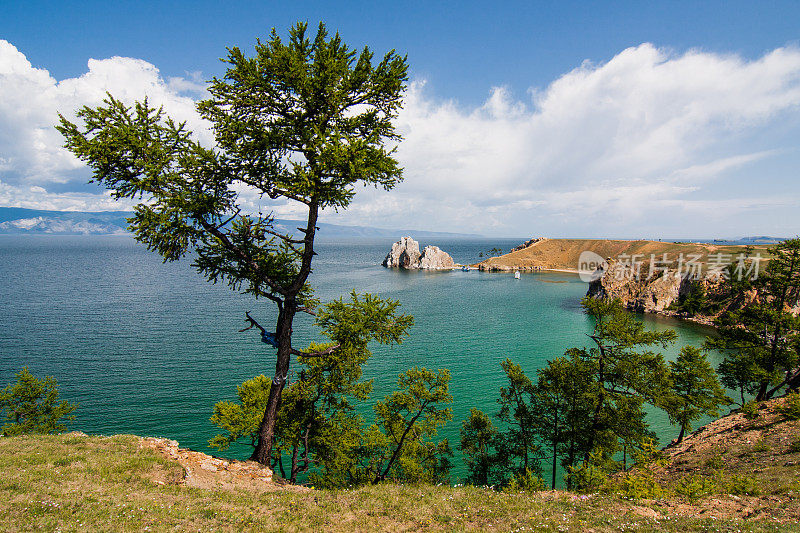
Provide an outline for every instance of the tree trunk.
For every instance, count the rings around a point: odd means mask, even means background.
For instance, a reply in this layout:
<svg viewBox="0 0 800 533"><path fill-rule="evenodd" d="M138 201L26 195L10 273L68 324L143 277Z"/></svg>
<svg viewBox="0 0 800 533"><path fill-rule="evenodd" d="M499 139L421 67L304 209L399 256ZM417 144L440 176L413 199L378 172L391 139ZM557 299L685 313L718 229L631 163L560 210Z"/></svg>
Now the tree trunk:
<svg viewBox="0 0 800 533"><path fill-rule="evenodd" d="M556 480L557 458L558 431L558 406L556 406L555 411L554 431L553 436L553 448L552 471L552 481L551 488L555 491Z"/></svg>
<svg viewBox="0 0 800 533"><path fill-rule="evenodd" d="M274 427L276 422L282 391L286 383L290 364L292 323L296 310L296 305L294 301L287 300L279 314L277 327L278 339L278 350L275 374L273 378L266 409L259 428L259 441L250 459L264 465L268 465L272 454Z"/></svg>
<svg viewBox="0 0 800 533"><path fill-rule="evenodd" d="M766 398L766 394L768 390L768 385L770 385L766 382L762 382L760 386L758 392L756 396L755 401L759 402L765 400Z"/></svg>
<svg viewBox="0 0 800 533"><path fill-rule="evenodd" d="M292 325L297 309L296 297L302 289L311 271L311 263L315 253L313 247L319 206L315 196L309 204L309 211L305 233L303 253L299 272L290 287L279 312L276 330L278 345L276 368L266 409L259 428L259 441L251 459L268 466L272 451L274 431L282 392L287 380L290 365Z"/></svg>

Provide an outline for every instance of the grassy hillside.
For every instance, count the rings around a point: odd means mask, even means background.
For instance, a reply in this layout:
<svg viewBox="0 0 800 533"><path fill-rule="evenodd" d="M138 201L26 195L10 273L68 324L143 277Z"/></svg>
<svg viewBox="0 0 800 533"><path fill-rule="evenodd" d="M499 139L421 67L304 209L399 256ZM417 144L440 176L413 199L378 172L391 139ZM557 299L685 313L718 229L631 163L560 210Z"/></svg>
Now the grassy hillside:
<svg viewBox="0 0 800 533"><path fill-rule="evenodd" d="M668 260L677 260L681 253L687 258L691 254L698 254L702 257L701 262L705 262L709 255L720 253L734 256L745 252L745 246L663 242L642 240L630 241L624 240L577 239L544 239L524 249L486 260L482 264L489 268L495 268L503 270L518 268L531 268L569 270L577 270L580 254L585 251L591 251L604 258L616 258L624 254L629 256L640 255L640 260L649 260L652 253L660 260L666 252ZM753 254L760 252L762 257L767 257L766 245L754 246Z"/></svg>
<svg viewBox="0 0 800 533"><path fill-rule="evenodd" d="M272 531L324 530L329 531L590 531L797 531L798 524L789 518L742 519L736 515L702 513L700 507L708 498L669 507L661 500L630 501L614 495L578 495L565 492L503 493L477 487L403 486L390 484L338 491L300 490L273 485L274 490L247 490L241 487L199 488L185 486L185 470L179 463L144 445L142 439L132 436L90 437L67 434L58 436L32 436L0 438L0 523L5 531L49 530L72 531L173 531L177 530ZM782 505L796 505L783 495Z"/></svg>

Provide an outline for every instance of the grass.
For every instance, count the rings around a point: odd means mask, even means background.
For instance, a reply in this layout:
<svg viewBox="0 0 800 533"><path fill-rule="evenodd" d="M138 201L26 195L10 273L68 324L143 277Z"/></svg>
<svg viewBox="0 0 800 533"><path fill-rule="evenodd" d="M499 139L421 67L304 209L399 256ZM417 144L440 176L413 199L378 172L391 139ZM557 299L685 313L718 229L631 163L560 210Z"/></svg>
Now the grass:
<svg viewBox="0 0 800 533"><path fill-rule="evenodd" d="M139 449L137 436L81 437L65 435L0 438L0 522L4 531L54 530L67 531L172 531L176 530L265 531L470 531L642 531L791 531L789 527L758 521L726 520L671 514L657 506L628 502L616 496L595 494L580 496L565 492L503 493L476 487L379 485L348 490L295 492L290 491L256 492L195 489L174 483L182 478L182 467L149 449Z"/></svg>

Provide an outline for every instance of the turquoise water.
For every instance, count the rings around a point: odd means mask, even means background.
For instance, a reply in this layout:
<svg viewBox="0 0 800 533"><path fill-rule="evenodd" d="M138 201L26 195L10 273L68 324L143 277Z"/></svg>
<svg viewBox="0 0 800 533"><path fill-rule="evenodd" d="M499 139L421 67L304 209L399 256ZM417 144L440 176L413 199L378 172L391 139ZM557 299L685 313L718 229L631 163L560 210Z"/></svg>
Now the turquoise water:
<svg viewBox="0 0 800 533"><path fill-rule="evenodd" d="M253 332L239 333L247 310L264 323L275 322L274 306L205 282L186 262L165 263L126 236L92 237L0 236L0 384L9 382L24 364L36 375L53 375L59 382L62 396L80 404L72 427L93 434L127 433L170 437L189 447L210 453L206 441L217 432L208 420L215 401L235 398L235 386L258 373L273 374L274 356ZM416 316L410 337L399 347L375 346L364 375L375 380L374 398L381 398L394 388L399 373L413 366L450 369L454 419L441 432L455 447L461 422L473 406L495 414L499 387L504 383L500 362L509 356L531 375L549 359L562 354L568 347L585 345L591 326L578 305L587 288L575 275L563 273L526 273L516 281L511 274L471 272L411 272L385 269L379 265L391 242L321 243L311 280L323 302L346 294L353 289L401 300L403 312ZM644 315L646 326L655 329L674 328L680 340L664 354L673 360L684 344L700 344L709 330L695 324ZM432 242L452 254L457 262L477 262L479 252L495 247L508 249L516 240ZM295 326L295 345L301 348L315 337L310 316L299 316ZM663 416L655 412L649 421L664 443L678 435ZM238 446L225 455L244 458L249 450ZM455 477L464 471L460 461L456 459Z"/></svg>

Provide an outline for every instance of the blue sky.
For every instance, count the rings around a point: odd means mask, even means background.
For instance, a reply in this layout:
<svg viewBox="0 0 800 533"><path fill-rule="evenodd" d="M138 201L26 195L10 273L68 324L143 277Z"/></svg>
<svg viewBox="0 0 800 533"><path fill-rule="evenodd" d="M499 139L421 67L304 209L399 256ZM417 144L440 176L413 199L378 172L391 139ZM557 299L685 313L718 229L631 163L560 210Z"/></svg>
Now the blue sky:
<svg viewBox="0 0 800 533"><path fill-rule="evenodd" d="M111 202L86 182L87 171L58 149L59 139L49 131L48 116L95 100L106 88L131 99L141 92L163 100L168 111L191 122L193 102L203 96L202 81L224 70L218 59L231 44L247 49L274 26L282 33L296 20L324 21L352 46L368 45L379 53L392 48L408 55L412 79L406 113L400 121L407 140L400 152L407 180L395 193L364 192L348 213L327 215L330 222L476 232L491 235L705 237L765 233L796 234L800 226L797 135L800 130L799 2L302 2L46 2L5 0L0 7L0 90L6 102L0 109L0 204L30 207L112 209ZM293 214L291 206L275 205L284 217Z"/></svg>

